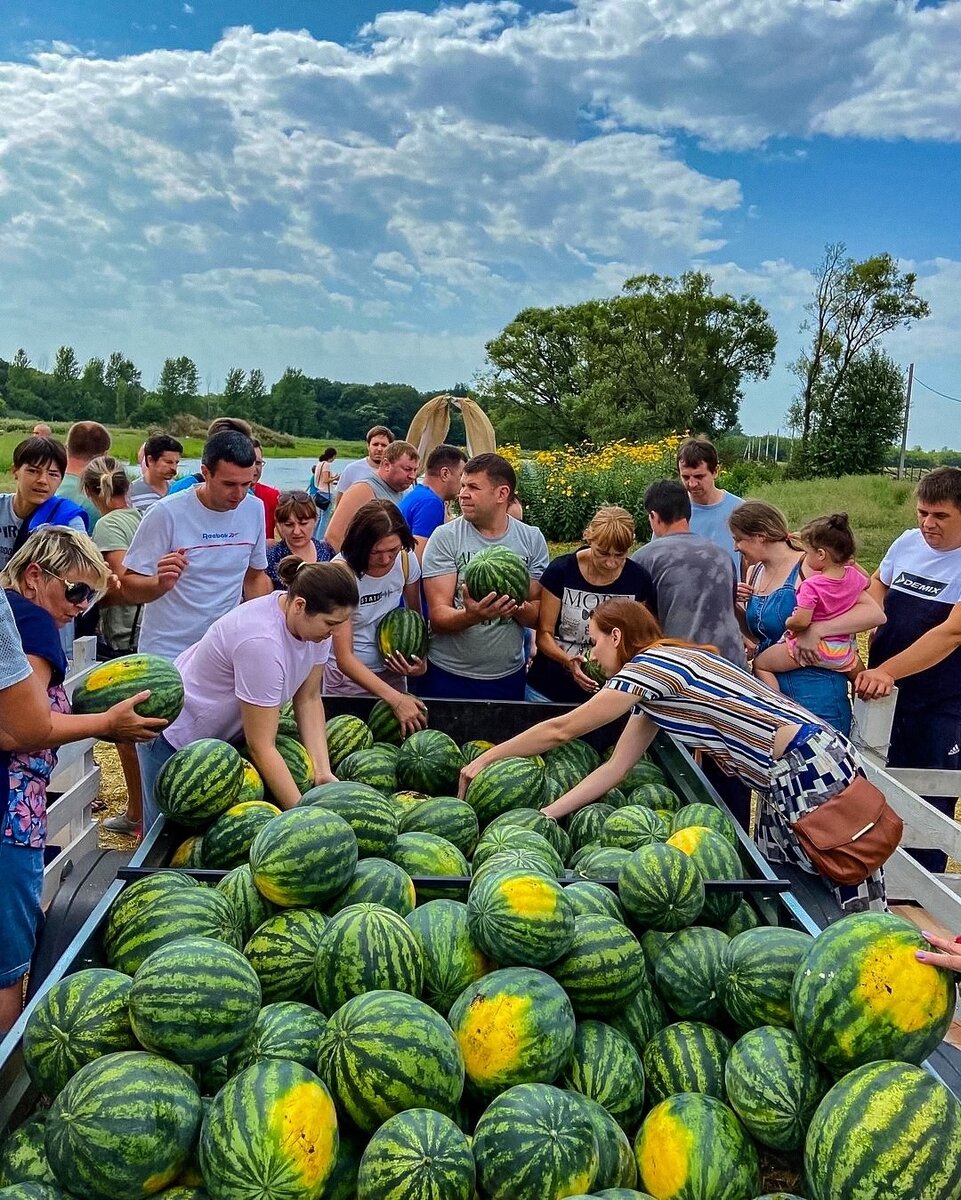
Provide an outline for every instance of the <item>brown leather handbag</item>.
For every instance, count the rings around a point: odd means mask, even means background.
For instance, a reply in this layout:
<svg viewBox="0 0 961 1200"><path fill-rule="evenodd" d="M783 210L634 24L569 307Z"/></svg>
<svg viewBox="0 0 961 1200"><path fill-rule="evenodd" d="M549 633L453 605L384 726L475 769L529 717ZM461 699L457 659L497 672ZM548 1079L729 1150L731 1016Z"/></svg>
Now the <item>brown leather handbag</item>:
<svg viewBox="0 0 961 1200"><path fill-rule="evenodd" d="M819 873L838 885L859 885L885 863L899 845L904 823L888 803L882 791L859 773L842 792L800 816L791 826L801 848Z"/></svg>

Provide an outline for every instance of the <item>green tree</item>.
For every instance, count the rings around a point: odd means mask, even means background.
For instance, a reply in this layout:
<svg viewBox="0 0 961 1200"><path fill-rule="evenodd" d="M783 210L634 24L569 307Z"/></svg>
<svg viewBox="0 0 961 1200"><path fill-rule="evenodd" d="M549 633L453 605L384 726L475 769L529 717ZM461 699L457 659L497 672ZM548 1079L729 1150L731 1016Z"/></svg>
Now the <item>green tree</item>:
<svg viewBox="0 0 961 1200"><path fill-rule="evenodd" d="M829 414L854 363L879 337L929 315L930 305L915 293L916 273L900 271L892 255L884 253L859 261L848 257L844 243L827 244L822 261L814 268L815 296L806 307L807 317L800 331L810 335L810 345L791 366L801 381L801 391L788 416L802 441L792 462L792 474L809 475L813 470L811 437L814 426L824 423L815 414Z"/></svg>
<svg viewBox="0 0 961 1200"><path fill-rule="evenodd" d="M16 351L11 365L16 368L22 370L30 367L30 361L24 349L21 347Z"/></svg>
<svg viewBox="0 0 961 1200"><path fill-rule="evenodd" d="M168 357L163 364L157 391L157 395L168 415L195 410L199 396L199 374L194 361L185 355L175 359Z"/></svg>
<svg viewBox="0 0 961 1200"><path fill-rule="evenodd" d="M246 400L246 373L241 367L231 367L226 374L220 409L221 413L226 416L245 418L249 415Z"/></svg>
<svg viewBox="0 0 961 1200"><path fill-rule="evenodd" d="M57 350L53 375L61 383L74 383L79 379L81 372L79 363L72 347L62 344Z"/></svg>
<svg viewBox="0 0 961 1200"><path fill-rule="evenodd" d="M94 356L85 363L77 388L78 392L78 407L76 412L63 413L64 416L84 416L90 419L104 420L113 418L114 398L105 381L105 364L102 358Z"/></svg>
<svg viewBox="0 0 961 1200"><path fill-rule="evenodd" d="M145 394L142 386L141 373L134 363L118 349L110 353L104 371L104 382L108 390L113 393L113 401L111 417L116 424L122 425L126 422L129 413L141 403Z"/></svg>
<svg viewBox="0 0 961 1200"><path fill-rule="evenodd" d="M263 373L259 368L249 370L244 388L244 403L247 410L245 414L248 418L263 423L266 415L265 409L268 403L266 386Z"/></svg>
<svg viewBox="0 0 961 1200"><path fill-rule="evenodd" d="M273 386L270 393L272 416L275 428L291 434L302 434L314 428L316 402L313 387L310 381L299 368L287 367L282 377Z"/></svg>

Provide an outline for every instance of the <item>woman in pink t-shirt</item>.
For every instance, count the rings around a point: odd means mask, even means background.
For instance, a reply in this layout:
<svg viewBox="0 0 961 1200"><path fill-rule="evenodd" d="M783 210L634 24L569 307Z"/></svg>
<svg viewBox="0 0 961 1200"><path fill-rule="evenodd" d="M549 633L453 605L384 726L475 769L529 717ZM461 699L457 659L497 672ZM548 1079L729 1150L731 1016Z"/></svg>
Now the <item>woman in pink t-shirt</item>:
<svg viewBox="0 0 961 1200"><path fill-rule="evenodd" d="M856 544L845 512L810 521L798 534L806 552L802 562L804 577L797 588L795 609L786 622L786 631L781 640L760 653L754 659L754 674L774 690L778 690L777 673L793 670L800 666L797 657L797 636L815 622L828 621L849 612L869 585L869 577L853 562ZM864 669L859 655L855 635L822 637L817 646L820 667L854 675Z"/></svg>

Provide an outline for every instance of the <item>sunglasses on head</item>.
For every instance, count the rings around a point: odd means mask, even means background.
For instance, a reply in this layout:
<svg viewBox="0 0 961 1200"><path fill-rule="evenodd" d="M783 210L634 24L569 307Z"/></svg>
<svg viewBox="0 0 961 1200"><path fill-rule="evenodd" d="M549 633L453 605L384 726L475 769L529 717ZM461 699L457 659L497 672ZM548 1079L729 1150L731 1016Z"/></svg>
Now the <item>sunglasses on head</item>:
<svg viewBox="0 0 961 1200"><path fill-rule="evenodd" d="M67 602L73 604L88 604L95 600L99 591L84 582L71 582L42 567L43 573L61 582L64 588L64 595Z"/></svg>
<svg viewBox="0 0 961 1200"><path fill-rule="evenodd" d="M286 503L293 502L302 503L313 502L312 497L304 490L299 490L283 491L278 498L278 503Z"/></svg>

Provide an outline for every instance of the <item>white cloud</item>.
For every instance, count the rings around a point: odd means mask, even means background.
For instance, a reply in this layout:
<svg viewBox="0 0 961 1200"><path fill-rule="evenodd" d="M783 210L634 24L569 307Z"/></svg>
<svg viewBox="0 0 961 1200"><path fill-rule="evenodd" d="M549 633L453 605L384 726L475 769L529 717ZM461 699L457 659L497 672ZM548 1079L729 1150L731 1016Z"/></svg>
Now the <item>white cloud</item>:
<svg viewBox="0 0 961 1200"><path fill-rule="evenodd" d="M184 14L189 15L193 15L195 10L193 5L185 2L182 6L182 10Z"/></svg>

